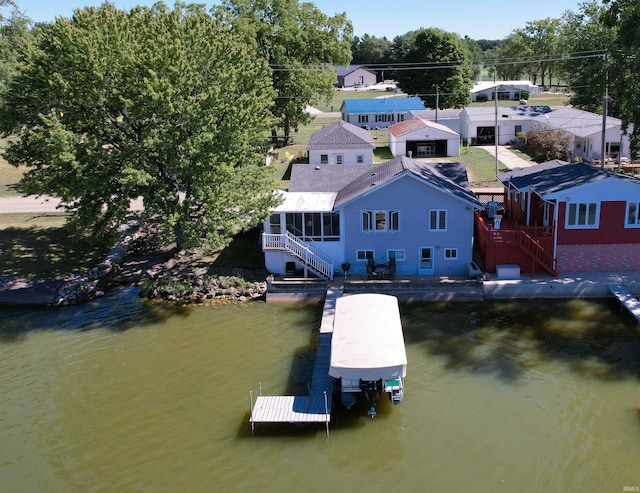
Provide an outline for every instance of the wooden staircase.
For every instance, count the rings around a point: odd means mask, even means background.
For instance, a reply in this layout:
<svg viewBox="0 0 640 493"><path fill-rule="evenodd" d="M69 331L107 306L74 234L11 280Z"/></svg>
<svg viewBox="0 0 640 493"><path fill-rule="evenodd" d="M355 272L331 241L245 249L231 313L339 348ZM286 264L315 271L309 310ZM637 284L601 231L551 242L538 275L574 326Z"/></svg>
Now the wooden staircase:
<svg viewBox="0 0 640 493"><path fill-rule="evenodd" d="M263 233L262 240L262 251L271 250L283 251L295 259L307 269L317 275L327 279L332 280L334 275L333 261L306 242L286 231L284 234L273 234Z"/></svg>

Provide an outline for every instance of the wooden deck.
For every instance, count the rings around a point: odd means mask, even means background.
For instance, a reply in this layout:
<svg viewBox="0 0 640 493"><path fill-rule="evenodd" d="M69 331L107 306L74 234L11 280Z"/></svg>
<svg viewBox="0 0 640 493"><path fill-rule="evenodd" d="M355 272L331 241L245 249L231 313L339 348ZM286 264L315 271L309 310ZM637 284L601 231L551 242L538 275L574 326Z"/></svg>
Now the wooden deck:
<svg viewBox="0 0 640 493"><path fill-rule="evenodd" d="M610 292L616 296L623 306L637 319L640 325L640 301L634 296L631 293L626 287L619 285L609 285L608 287Z"/></svg>
<svg viewBox="0 0 640 493"><path fill-rule="evenodd" d="M334 379L328 373L330 364L331 342L336 301L342 294L342 288L331 288L327 290L323 312L312 378L310 383L308 396L258 396L255 405L251 411L250 423L253 431L255 423L290 423L294 424L313 423L324 423L328 426L331 416Z"/></svg>

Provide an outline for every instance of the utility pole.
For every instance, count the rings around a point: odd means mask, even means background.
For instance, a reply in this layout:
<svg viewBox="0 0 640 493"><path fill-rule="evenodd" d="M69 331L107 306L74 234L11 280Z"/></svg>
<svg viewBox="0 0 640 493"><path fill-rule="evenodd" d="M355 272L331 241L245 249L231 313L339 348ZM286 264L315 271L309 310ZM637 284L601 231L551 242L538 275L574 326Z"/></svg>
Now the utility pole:
<svg viewBox="0 0 640 493"><path fill-rule="evenodd" d="M438 116L439 100L439 86L438 84L434 84L433 86L436 90L436 98L435 117L435 121L437 124L438 120Z"/></svg>
<svg viewBox="0 0 640 493"><path fill-rule="evenodd" d="M499 171L498 145L498 93L496 80L497 66L494 66L493 74L494 76L494 132L495 154L495 174L497 178Z"/></svg>
<svg viewBox="0 0 640 493"><path fill-rule="evenodd" d="M601 154L601 168L605 167L606 138L606 121L608 109L608 71L606 65L607 55L606 57L606 53L603 57L604 65L603 63L604 71L604 86L603 109L602 121Z"/></svg>

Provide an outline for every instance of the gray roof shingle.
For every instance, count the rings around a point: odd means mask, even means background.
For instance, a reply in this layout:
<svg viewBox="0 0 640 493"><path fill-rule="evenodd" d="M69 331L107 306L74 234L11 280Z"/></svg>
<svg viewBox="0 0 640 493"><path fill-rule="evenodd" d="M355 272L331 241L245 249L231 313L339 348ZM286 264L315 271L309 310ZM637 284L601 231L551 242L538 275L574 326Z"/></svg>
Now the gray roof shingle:
<svg viewBox="0 0 640 493"><path fill-rule="evenodd" d="M371 149L375 148L374 140L369 131L361 128L342 120L341 120L317 131L311 136L306 150L339 149Z"/></svg>

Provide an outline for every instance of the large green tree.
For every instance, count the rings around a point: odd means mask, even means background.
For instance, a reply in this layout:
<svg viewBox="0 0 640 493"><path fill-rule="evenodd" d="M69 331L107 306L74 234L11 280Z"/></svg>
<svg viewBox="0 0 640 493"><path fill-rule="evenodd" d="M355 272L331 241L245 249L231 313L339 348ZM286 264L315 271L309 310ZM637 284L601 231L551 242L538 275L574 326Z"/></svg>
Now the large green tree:
<svg viewBox="0 0 640 493"><path fill-rule="evenodd" d="M306 111L306 105L314 105L324 100L328 102L334 95L336 75L332 65L348 65L351 59L352 26L345 14L339 14L331 17L327 16L311 3L300 3L296 0L224 0L217 10L217 15L237 32L243 34L247 42L255 46L260 57L269 63L273 71L273 86L277 94L275 104L272 110L277 122L272 131L273 138L277 136L277 129L283 129L285 144L289 139L291 130L309 122L311 118Z"/></svg>
<svg viewBox="0 0 640 493"><path fill-rule="evenodd" d="M458 108L463 107L470 103L470 90L473 84L473 75L474 71L467 46L457 35L433 28L419 30L416 34L413 44L405 53L402 60L404 64L398 72L397 76L398 84L405 93L419 95L427 107L436 108L436 100L438 108Z"/></svg>
<svg viewBox="0 0 640 493"><path fill-rule="evenodd" d="M27 48L31 38L30 33L30 27L31 21L18 7L16 3L11 0L0 0L0 88L6 84L11 78L17 67L17 61L20 54Z"/></svg>
<svg viewBox="0 0 640 493"><path fill-rule="evenodd" d="M606 72L609 61L606 56L615 44L617 27L613 26L606 26L605 19L606 9L598 1L590 0L580 4L579 12L567 11L563 14L561 30L561 42L567 55L566 59L560 64L560 72L571 90L570 103L574 106L584 110L601 113L605 94ZM617 97L609 105L609 113L616 113Z"/></svg>
<svg viewBox="0 0 640 493"><path fill-rule="evenodd" d="M151 8L137 7L127 13L110 4L75 11L72 19L58 18L54 23L38 26L36 44L22 61L22 66L3 95L6 101L0 116L1 131L19 133L19 138L5 153L11 163L30 167L20 185L26 194L49 194L63 199L72 215L72 225L99 235L114 231L126 215L131 198L144 197L145 217L161 218L166 233L177 242L178 248L200 245L221 246L235 233L264 220L275 200L259 146L268 139L273 93L268 65L226 26L211 17L202 7L177 3L173 10L158 2Z"/></svg>
<svg viewBox="0 0 640 493"><path fill-rule="evenodd" d="M615 30L614 42L611 47L608 69L609 73L610 92L615 100L615 109L629 133L632 155L636 158L640 153L640 106L637 101L640 90L640 3L636 0L605 0L604 3L608 9L604 17L605 25Z"/></svg>

